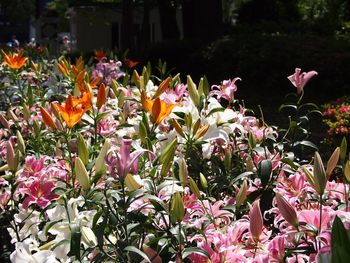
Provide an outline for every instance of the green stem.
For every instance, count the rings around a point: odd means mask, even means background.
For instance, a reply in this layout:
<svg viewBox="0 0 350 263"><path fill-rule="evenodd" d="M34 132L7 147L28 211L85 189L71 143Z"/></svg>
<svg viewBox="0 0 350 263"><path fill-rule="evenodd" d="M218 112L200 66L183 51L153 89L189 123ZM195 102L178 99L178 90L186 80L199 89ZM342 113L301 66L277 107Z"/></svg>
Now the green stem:
<svg viewBox="0 0 350 263"><path fill-rule="evenodd" d="M322 208L323 208L322 204L323 200L322 198L322 194L320 194L320 210L319 225L318 230L318 234L319 236L321 232L322 220ZM318 249L319 251L321 248L321 240L319 240Z"/></svg>

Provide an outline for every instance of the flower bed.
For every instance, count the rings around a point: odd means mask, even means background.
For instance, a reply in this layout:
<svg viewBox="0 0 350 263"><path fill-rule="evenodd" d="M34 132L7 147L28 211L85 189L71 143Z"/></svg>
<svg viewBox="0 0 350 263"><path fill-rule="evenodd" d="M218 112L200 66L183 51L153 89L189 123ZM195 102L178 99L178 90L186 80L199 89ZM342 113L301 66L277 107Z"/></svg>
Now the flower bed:
<svg viewBox="0 0 350 263"><path fill-rule="evenodd" d="M253 116L235 97L239 77L210 87L205 77L196 85L189 75L185 84L178 75L164 77L164 67L159 66L163 80L155 76L151 66L144 67L141 75L131 69L137 64L127 59L125 67L118 60L107 59L107 54L97 52L94 61L86 64L81 58L72 63L63 58L50 60L43 56L36 59L28 58L21 52L3 52L3 63L1 67L2 90L10 96L3 98L10 107L0 115L1 192L0 197L1 221L9 236L2 241L4 261L8 256L12 262L287 262L340 262L350 257L350 253L347 248L350 242L345 230L349 228L350 218L348 207L350 168L345 140L334 150L325 167L318 152L312 155L316 146L308 140L309 134L307 128L313 114L320 114L315 104L302 102L305 84L316 72L302 73L299 68L288 78L297 89L279 109L289 116L289 127L270 127L264 121Z"/></svg>

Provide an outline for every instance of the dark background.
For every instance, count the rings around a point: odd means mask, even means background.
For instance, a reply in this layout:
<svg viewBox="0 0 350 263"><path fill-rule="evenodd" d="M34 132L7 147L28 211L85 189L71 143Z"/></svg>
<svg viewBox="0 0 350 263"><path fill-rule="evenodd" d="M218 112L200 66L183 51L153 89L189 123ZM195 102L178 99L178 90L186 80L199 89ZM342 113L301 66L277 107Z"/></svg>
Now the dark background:
<svg viewBox="0 0 350 263"><path fill-rule="evenodd" d="M88 1L74 0L35 1L23 0L0 0L0 42L9 41L11 35L15 34L22 43L28 40L28 26L30 22L41 17L57 17L57 31L69 31L69 20L67 9L74 6L104 6L110 8L119 8L123 11L122 46L114 48L120 53L128 49L128 57L141 62L139 69L150 60L155 65L159 59L166 61L172 74L182 73L183 80L188 73L197 81L205 74L211 84L216 84L225 79L237 77L243 78L238 84L237 98L244 99L247 106L256 109L258 104L262 106L268 118L274 121L278 107L283 101L284 95L296 90L286 78L299 66L303 71L316 70L319 74L305 88L305 99L320 104L349 94L350 52L350 1L342 0L142 0L92 0ZM143 25L141 41L136 47L132 40L133 24L132 10L138 7L144 9L143 24L147 25L149 18L149 9L155 6L159 8L163 40L152 45L147 37L147 27ZM176 9L180 8L183 19L183 38L180 40L180 31L175 18ZM81 55L79 51L69 55L73 56Z"/></svg>

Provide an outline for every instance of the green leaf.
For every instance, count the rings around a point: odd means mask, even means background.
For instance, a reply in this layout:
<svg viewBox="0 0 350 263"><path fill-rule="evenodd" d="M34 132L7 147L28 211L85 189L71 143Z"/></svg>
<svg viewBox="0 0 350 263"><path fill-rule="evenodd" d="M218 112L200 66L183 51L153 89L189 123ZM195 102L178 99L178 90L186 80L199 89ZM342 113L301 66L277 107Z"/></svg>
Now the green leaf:
<svg viewBox="0 0 350 263"><path fill-rule="evenodd" d="M236 177L231 181L231 185L235 184L235 183L244 178L249 178L249 176L254 174L253 172L249 171L242 173Z"/></svg>
<svg viewBox="0 0 350 263"><path fill-rule="evenodd" d="M336 216L333 223L332 230L332 244L331 242L332 251L331 262L334 263L345 263L350 262L350 252L349 248L350 246L350 242L348 234L341 220Z"/></svg>
<svg viewBox="0 0 350 263"><path fill-rule="evenodd" d="M109 114L111 111L105 111L107 112L99 113L97 116L96 121L97 123Z"/></svg>
<svg viewBox="0 0 350 263"><path fill-rule="evenodd" d="M69 255L75 256L77 260L81 261L80 260L80 251L81 237L80 224L78 223L73 223L75 224L70 224L71 235L70 250Z"/></svg>
<svg viewBox="0 0 350 263"><path fill-rule="evenodd" d="M279 111L285 110L289 109L288 110L296 111L295 112L297 111L297 106L292 104L283 104L279 107Z"/></svg>
<svg viewBox="0 0 350 263"><path fill-rule="evenodd" d="M147 262L151 263L151 262L147 255L142 251L134 246L128 246L124 248L124 251L132 252L137 254L147 261Z"/></svg>
<svg viewBox="0 0 350 263"><path fill-rule="evenodd" d="M189 248L185 248L182 253L182 259L185 259L192 254L197 254L203 256L204 256L209 259L210 259L210 257L208 253L204 249L197 247L191 247Z"/></svg>
<svg viewBox="0 0 350 263"><path fill-rule="evenodd" d="M282 161L282 163L288 164L292 169L296 171L298 168L298 167L293 161L288 158L284 158L280 161Z"/></svg>
<svg viewBox="0 0 350 263"><path fill-rule="evenodd" d="M318 147L313 143L310 141L304 140L302 141L298 144L302 145L312 148L316 150L318 150Z"/></svg>
<svg viewBox="0 0 350 263"><path fill-rule="evenodd" d="M259 177L260 175L261 182L264 188L267 185L270 179L272 171L272 164L271 160L262 160L259 164L258 171Z"/></svg>

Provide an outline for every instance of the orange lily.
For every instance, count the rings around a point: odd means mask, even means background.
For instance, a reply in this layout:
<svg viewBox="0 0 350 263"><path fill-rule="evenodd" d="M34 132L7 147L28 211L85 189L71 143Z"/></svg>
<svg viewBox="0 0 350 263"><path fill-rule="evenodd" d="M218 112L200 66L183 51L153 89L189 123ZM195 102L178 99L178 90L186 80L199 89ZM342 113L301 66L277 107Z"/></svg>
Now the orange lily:
<svg viewBox="0 0 350 263"><path fill-rule="evenodd" d="M103 61L101 60L106 59L107 55L107 52L105 52L101 50L94 50L94 58L99 61Z"/></svg>
<svg viewBox="0 0 350 263"><path fill-rule="evenodd" d="M80 121L85 112L89 110L91 107L91 94L88 92L84 92L81 98L76 98L70 95L65 102L64 102L60 104L56 104L56 106L58 110L68 126L69 127L71 128Z"/></svg>
<svg viewBox="0 0 350 263"><path fill-rule="evenodd" d="M91 91L91 89L96 88L101 79L100 77L96 77L90 80L89 74L87 74L85 70L80 71L76 77L76 84L78 87L80 91L80 92Z"/></svg>
<svg viewBox="0 0 350 263"><path fill-rule="evenodd" d="M144 91L142 91L141 96L141 101L144 108L151 113L152 118L155 123L158 124L166 117L169 116L172 110L176 105L177 104L167 104L166 102L162 101L158 97L154 100L147 99L146 95Z"/></svg>
<svg viewBox="0 0 350 263"><path fill-rule="evenodd" d="M124 62L128 67L129 68L131 69L137 66L140 62L131 60L132 59L124 58Z"/></svg>
<svg viewBox="0 0 350 263"><path fill-rule="evenodd" d="M59 61L57 65L59 70L65 78L76 78L80 72L84 70L84 62L82 57L79 57L76 61L75 65L72 65L64 58L60 60Z"/></svg>
<svg viewBox="0 0 350 263"><path fill-rule="evenodd" d="M2 52L4 56L4 60L8 67L9 67L13 69L19 69L24 66L26 62L28 59L28 57L23 57L23 50L22 50L18 53L12 53L10 52L9 54L5 53L2 49Z"/></svg>

